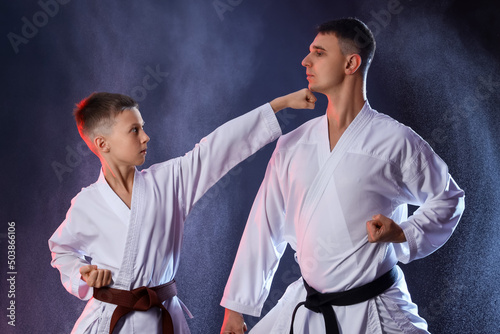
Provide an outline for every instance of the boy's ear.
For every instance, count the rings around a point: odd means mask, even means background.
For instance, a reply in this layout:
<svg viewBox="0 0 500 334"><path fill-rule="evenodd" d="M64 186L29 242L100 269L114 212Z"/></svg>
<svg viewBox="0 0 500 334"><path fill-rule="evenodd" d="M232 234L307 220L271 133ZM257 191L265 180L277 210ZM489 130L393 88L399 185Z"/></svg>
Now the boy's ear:
<svg viewBox="0 0 500 334"><path fill-rule="evenodd" d="M353 74L358 70L360 66L362 61L360 56L357 54L351 54L347 59L346 65L346 69L345 71L347 75Z"/></svg>
<svg viewBox="0 0 500 334"><path fill-rule="evenodd" d="M106 140L103 136L99 135L95 137L93 142L98 152L108 153L110 149L109 150L109 146Z"/></svg>

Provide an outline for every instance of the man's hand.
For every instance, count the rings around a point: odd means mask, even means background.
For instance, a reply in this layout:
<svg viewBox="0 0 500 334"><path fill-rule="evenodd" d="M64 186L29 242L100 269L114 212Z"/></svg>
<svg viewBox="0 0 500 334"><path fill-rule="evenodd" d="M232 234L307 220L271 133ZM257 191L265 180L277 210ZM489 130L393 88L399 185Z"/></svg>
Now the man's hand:
<svg viewBox="0 0 500 334"><path fill-rule="evenodd" d="M275 99L270 102L270 104L273 109L275 113L285 108L302 109L314 109L316 100L317 100L313 93L308 89L305 88L295 92Z"/></svg>
<svg viewBox="0 0 500 334"><path fill-rule="evenodd" d="M86 282L88 286L92 287L99 288L109 285L111 283L112 279L111 271L106 269L97 269L97 265L87 265L80 268L80 272L82 279Z"/></svg>
<svg viewBox="0 0 500 334"><path fill-rule="evenodd" d="M383 242L401 243L407 241L403 231L400 226L391 219L387 217L379 214L373 216L371 220L366 223L366 225L368 236L368 241L372 243Z"/></svg>
<svg viewBox="0 0 500 334"><path fill-rule="evenodd" d="M243 315L239 313L226 308L225 310L224 321L221 330L220 334L244 334L245 331L247 331L247 327L244 321Z"/></svg>

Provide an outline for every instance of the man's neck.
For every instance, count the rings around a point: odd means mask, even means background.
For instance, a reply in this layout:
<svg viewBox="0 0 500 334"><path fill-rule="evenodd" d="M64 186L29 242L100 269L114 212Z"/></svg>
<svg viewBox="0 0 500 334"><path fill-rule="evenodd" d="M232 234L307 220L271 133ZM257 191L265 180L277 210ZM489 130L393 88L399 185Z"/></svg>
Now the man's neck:
<svg viewBox="0 0 500 334"><path fill-rule="evenodd" d="M365 104L366 98L363 88L358 90L340 91L330 94L326 94L328 101L327 112L330 147L330 151L332 151L343 133L359 113Z"/></svg>
<svg viewBox="0 0 500 334"><path fill-rule="evenodd" d="M335 129L343 129L347 128L361 110L365 103L367 97L363 89L344 91L341 90L330 94L326 94L328 101L327 114L329 125Z"/></svg>
<svg viewBox="0 0 500 334"><path fill-rule="evenodd" d="M353 101L349 101L349 103L337 102L333 101L329 99L329 101L326 112L327 114L329 125L335 129L346 129L349 125L354 119L361 110L365 103L364 99Z"/></svg>

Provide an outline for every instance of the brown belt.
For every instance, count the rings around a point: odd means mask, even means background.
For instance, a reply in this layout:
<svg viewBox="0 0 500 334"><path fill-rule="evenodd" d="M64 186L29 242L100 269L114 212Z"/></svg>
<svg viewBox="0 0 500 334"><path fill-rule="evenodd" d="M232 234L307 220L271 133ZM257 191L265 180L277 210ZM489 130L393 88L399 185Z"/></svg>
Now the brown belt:
<svg viewBox="0 0 500 334"><path fill-rule="evenodd" d="M111 288L107 287L99 288L94 288L93 295L95 299L108 303L118 305L112 315L109 334L113 334L112 333L119 319L132 311L146 311L153 307L157 307L161 309L162 317L163 334L174 334L173 324L172 319L169 313L162 303L164 301L173 297L177 294L175 279L165 284L150 288L143 286L130 291Z"/></svg>

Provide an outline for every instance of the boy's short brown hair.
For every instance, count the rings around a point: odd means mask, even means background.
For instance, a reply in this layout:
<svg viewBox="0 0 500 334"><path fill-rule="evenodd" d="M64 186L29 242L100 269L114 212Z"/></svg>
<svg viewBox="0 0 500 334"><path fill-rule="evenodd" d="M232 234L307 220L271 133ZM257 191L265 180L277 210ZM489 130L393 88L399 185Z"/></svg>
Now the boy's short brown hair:
<svg viewBox="0 0 500 334"><path fill-rule="evenodd" d="M79 132L81 136L87 143L92 150L91 143L95 136L110 129L113 124L115 116L127 109L137 108L138 104L135 100L128 96L121 94L102 92L92 94L78 103L74 111L74 115Z"/></svg>

